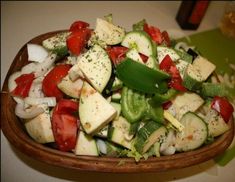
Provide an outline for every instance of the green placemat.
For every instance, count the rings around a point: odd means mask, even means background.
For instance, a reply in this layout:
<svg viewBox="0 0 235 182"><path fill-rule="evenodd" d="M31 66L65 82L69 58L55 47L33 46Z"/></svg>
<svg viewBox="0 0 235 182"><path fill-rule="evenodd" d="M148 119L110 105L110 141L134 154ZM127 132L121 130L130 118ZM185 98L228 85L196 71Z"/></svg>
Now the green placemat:
<svg viewBox="0 0 235 182"><path fill-rule="evenodd" d="M199 33L189 36L189 39L184 38L179 40L186 41L189 45L196 46L197 50L205 57L216 65L216 72L222 74L226 72L230 74L235 71L229 67L229 63L235 64L235 40L227 37L222 34L218 28L216 29L215 29ZM216 163L221 166L224 166L235 157L235 141L232 146L228 149L221 155L215 158Z"/></svg>
<svg viewBox="0 0 235 182"><path fill-rule="evenodd" d="M217 68L216 71L219 73L227 72L227 73L231 74L232 70L229 66L229 62L235 64L235 40L227 37L222 34L218 28L215 29L199 33L189 36L189 40L185 39L180 39L185 41L190 45L195 45L202 55L212 62L216 64Z"/></svg>

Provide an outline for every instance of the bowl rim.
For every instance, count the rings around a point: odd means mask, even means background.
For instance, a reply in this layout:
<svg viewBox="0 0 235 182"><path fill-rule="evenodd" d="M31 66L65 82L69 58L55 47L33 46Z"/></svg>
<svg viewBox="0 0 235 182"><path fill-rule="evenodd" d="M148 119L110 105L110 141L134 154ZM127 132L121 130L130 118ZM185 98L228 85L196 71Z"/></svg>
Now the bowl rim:
<svg viewBox="0 0 235 182"><path fill-rule="evenodd" d="M9 141L15 148L33 158L49 164L61 167L75 169L81 171L89 171L119 173L148 172L157 172L188 167L194 165L204 162L211 159L225 151L232 141L234 136L234 123L232 118L229 122L230 129L222 135L220 136L212 143L195 150L176 154L170 156L150 157L146 160L142 159L137 163L133 158L120 158L101 156L76 156L75 154L67 152L62 152L58 150L50 148L44 145L38 143L33 140L29 136L24 130L20 120L14 113L15 102L14 101L8 92L8 80L10 75L14 72L18 70L28 62L21 58L27 56L27 43L35 43L40 44L43 40L52 36L58 33L66 31L67 30L59 30L42 34L28 41L19 51L15 57L6 76L1 93L1 126L3 133Z"/></svg>

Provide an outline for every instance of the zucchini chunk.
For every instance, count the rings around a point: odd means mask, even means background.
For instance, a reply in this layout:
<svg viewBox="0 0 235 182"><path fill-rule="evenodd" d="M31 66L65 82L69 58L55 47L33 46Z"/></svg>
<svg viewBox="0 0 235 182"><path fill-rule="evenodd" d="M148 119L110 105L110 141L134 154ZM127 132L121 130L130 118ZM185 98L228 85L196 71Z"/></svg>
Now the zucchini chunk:
<svg viewBox="0 0 235 182"><path fill-rule="evenodd" d="M135 149L141 154L143 154L149 150L151 146L157 142L158 141L160 141L166 136L167 130L161 123L159 123L149 120L142 128L141 127L137 133L136 139L134 145Z"/></svg>

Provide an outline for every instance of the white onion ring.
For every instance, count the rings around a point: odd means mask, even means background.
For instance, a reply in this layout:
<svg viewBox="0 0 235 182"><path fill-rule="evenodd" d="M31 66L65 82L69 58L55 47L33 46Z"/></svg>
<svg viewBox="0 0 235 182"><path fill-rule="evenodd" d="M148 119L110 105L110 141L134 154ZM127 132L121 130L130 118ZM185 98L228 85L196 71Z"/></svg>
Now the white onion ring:
<svg viewBox="0 0 235 182"><path fill-rule="evenodd" d="M19 117L23 119L31 119L35 117L44 112L44 109L41 107L33 107L29 110L31 111L28 111L24 110L24 105L19 103L18 103L15 108L15 114Z"/></svg>

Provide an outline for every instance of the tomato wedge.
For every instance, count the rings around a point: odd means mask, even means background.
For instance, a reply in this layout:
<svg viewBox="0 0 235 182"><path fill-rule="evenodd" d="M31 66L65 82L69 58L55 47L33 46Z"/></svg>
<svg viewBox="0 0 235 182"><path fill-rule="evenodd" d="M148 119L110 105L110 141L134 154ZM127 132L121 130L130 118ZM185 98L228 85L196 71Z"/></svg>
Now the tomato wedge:
<svg viewBox="0 0 235 182"><path fill-rule="evenodd" d="M182 85L183 81L178 70L176 66L172 60L169 55L166 55L160 64L159 67L161 70L165 71L171 75L171 79L169 83L168 82L168 86L177 90L182 91L186 91L187 89Z"/></svg>
<svg viewBox="0 0 235 182"><path fill-rule="evenodd" d="M60 151L70 151L75 148L77 136L78 129L79 127L79 122L80 124L78 117L72 114L74 112L78 110L78 104L77 102L65 99L61 99L54 108L52 116L52 128L55 139L55 141Z"/></svg>
<svg viewBox="0 0 235 182"><path fill-rule="evenodd" d="M69 31L73 32L83 30L81 29L85 29L89 27L89 24L86 22L78 20L78 21L73 22L70 27Z"/></svg>
<svg viewBox="0 0 235 182"><path fill-rule="evenodd" d="M171 43L169 35L167 31L164 31L160 34L162 34L163 42L166 46L170 47L171 45Z"/></svg>
<svg viewBox="0 0 235 182"><path fill-rule="evenodd" d="M121 46L116 46L112 47L108 47L106 50L110 58L114 64L114 65L118 65L121 61L122 62L126 56L126 52L128 51L128 48Z"/></svg>
<svg viewBox="0 0 235 182"><path fill-rule="evenodd" d="M234 110L233 106L231 105L227 99L223 97L215 96L212 101L211 106L211 108L215 110L219 113L226 123L229 121L232 116L232 114Z"/></svg>
<svg viewBox="0 0 235 182"><path fill-rule="evenodd" d="M79 55L82 52L86 45L91 35L91 30L89 29L80 29L82 30L78 30L73 32L68 36L66 41L67 45L68 48L71 53L75 55Z"/></svg>
<svg viewBox="0 0 235 182"><path fill-rule="evenodd" d="M58 89L57 85L62 79L64 77L68 74L68 72L71 67L71 65L65 64L61 64L56 66L47 74L43 80L42 85L42 90L45 95L49 97L56 97L56 99L57 101L63 98L64 94Z"/></svg>
<svg viewBox="0 0 235 182"><path fill-rule="evenodd" d="M163 44L164 44L169 47L171 44L169 36L167 32L168 31L165 31L161 32L159 28L153 26L149 26L146 22L144 25L144 31L149 34L149 35L155 43L156 42L158 45Z"/></svg>
<svg viewBox="0 0 235 182"><path fill-rule="evenodd" d="M152 39L154 41L158 44L160 44L164 41L163 40L160 29L156 28L158 27L150 26L146 23L144 25L144 31L149 34L149 35Z"/></svg>
<svg viewBox="0 0 235 182"><path fill-rule="evenodd" d="M71 115L75 113L76 111L77 113L78 107L78 103L74 101L66 99L61 99L58 103L56 108L55 106L55 112L59 114L71 114Z"/></svg>
<svg viewBox="0 0 235 182"><path fill-rule="evenodd" d="M28 96L32 83L35 78L35 77L34 73L29 73L31 74L23 74L17 78L16 77L15 81L17 85L15 89L11 92L12 95L25 98L26 97Z"/></svg>

